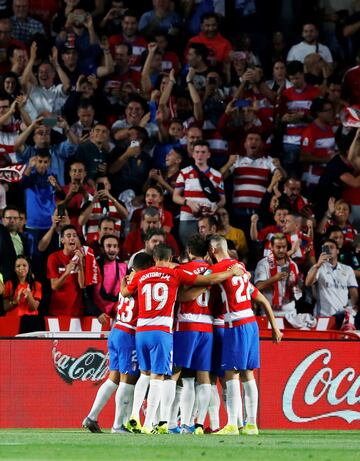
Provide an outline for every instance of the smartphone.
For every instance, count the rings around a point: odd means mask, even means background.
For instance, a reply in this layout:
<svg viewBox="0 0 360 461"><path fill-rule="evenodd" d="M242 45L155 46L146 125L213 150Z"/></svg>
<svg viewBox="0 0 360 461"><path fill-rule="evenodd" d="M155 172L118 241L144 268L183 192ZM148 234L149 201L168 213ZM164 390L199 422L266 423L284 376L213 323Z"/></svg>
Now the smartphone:
<svg viewBox="0 0 360 461"><path fill-rule="evenodd" d="M61 204L57 205L57 213L60 218L64 217L66 214L66 208L64 204Z"/></svg>
<svg viewBox="0 0 360 461"><path fill-rule="evenodd" d="M74 14L73 17L73 21L80 24L80 23L84 23L86 18L85 14L77 14L79 15Z"/></svg>
<svg viewBox="0 0 360 461"><path fill-rule="evenodd" d="M130 147L138 147L140 146L140 142L135 140L133 140L132 142L131 140Z"/></svg>
<svg viewBox="0 0 360 461"><path fill-rule="evenodd" d="M57 118L55 117L48 117L43 119L42 123L44 126L53 127L57 124Z"/></svg>
<svg viewBox="0 0 360 461"><path fill-rule="evenodd" d="M324 254L330 255L330 250L329 246L325 245L322 245L321 250L322 253L326 253Z"/></svg>
<svg viewBox="0 0 360 461"><path fill-rule="evenodd" d="M289 272L289 268L286 264L284 267L283 265L280 269L281 272L284 273L286 272L287 273Z"/></svg>
<svg viewBox="0 0 360 461"><path fill-rule="evenodd" d="M251 101L246 99L239 99L234 102L234 107L241 108L247 107L251 106Z"/></svg>
<svg viewBox="0 0 360 461"><path fill-rule="evenodd" d="M81 135L82 137L86 135L89 135L91 130L92 129L86 128L84 129L82 129L82 133Z"/></svg>
<svg viewBox="0 0 360 461"><path fill-rule="evenodd" d="M97 191L105 190L105 186L104 183L98 183L97 186Z"/></svg>
<svg viewBox="0 0 360 461"><path fill-rule="evenodd" d="M217 83L217 78L215 77L209 77L208 79L208 83L212 85L216 85Z"/></svg>

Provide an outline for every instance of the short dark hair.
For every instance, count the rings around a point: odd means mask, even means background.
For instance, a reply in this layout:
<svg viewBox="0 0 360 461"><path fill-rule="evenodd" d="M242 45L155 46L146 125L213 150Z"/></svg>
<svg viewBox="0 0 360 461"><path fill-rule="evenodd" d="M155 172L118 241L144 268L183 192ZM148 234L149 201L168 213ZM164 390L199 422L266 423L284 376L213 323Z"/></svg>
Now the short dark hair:
<svg viewBox="0 0 360 461"><path fill-rule="evenodd" d="M172 256L172 248L169 246L162 243L154 247L153 256L154 260L158 260L163 261L170 260Z"/></svg>
<svg viewBox="0 0 360 461"><path fill-rule="evenodd" d="M149 138L149 136L147 131L144 127L138 126L130 126L128 129L128 130L133 129L131 130L136 130L141 140L143 145L147 143Z"/></svg>
<svg viewBox="0 0 360 461"><path fill-rule="evenodd" d="M154 265L154 262L153 257L144 252L141 252L136 254L133 260L133 268L137 271L146 269Z"/></svg>
<svg viewBox="0 0 360 461"><path fill-rule="evenodd" d="M331 243L335 245L338 250L339 248L337 242L333 239L329 238L325 238L322 242L322 245L326 245L326 243Z"/></svg>
<svg viewBox="0 0 360 461"><path fill-rule="evenodd" d="M39 157L44 158L48 157L51 158L51 153L49 149L50 148L37 148L36 151L36 155Z"/></svg>
<svg viewBox="0 0 360 461"><path fill-rule="evenodd" d="M188 240L186 248L188 253L204 258L206 255L208 251L208 243L201 235L197 233L190 236Z"/></svg>
<svg viewBox="0 0 360 461"><path fill-rule="evenodd" d="M159 185L157 184L153 184L155 185L150 185L146 187L145 193L146 195L146 192L150 189L155 189L162 197L164 196L164 192L163 188Z"/></svg>
<svg viewBox="0 0 360 461"><path fill-rule="evenodd" d="M328 227L326 231L325 238L330 238L331 233L336 232L341 232L342 234L342 230L339 226L335 225L332 225Z"/></svg>
<svg viewBox="0 0 360 461"><path fill-rule="evenodd" d="M95 111L94 105L91 99L87 98L83 99L81 99L78 105L77 110L82 109L88 109L90 107L94 109Z"/></svg>
<svg viewBox="0 0 360 461"><path fill-rule="evenodd" d="M209 215L207 216L203 216L199 218L199 222L201 220L207 220L210 227L215 226L216 230L218 230L219 225L218 218L214 215Z"/></svg>
<svg viewBox="0 0 360 461"><path fill-rule="evenodd" d="M136 12L135 11L135 10L129 8L127 9L126 9L122 16L122 20L123 19L126 17L135 17L138 21L138 16Z"/></svg>
<svg viewBox="0 0 360 461"><path fill-rule="evenodd" d="M66 225L61 228L61 232L60 233L61 237L63 237L65 232L68 230L72 230L76 231L76 232L78 235L77 230L75 226L71 224L67 224L69 225Z"/></svg>
<svg viewBox="0 0 360 461"><path fill-rule="evenodd" d="M195 50L196 55L201 56L201 58L204 60L202 61L206 61L209 55L210 51L207 46L201 43L191 43L189 46L189 50L190 48Z"/></svg>
<svg viewBox="0 0 360 461"><path fill-rule="evenodd" d="M215 19L218 25L219 25L219 17L216 13L212 12L207 12L209 13L204 13L201 17L201 25L205 20L210 19Z"/></svg>
<svg viewBox="0 0 360 461"><path fill-rule="evenodd" d="M207 147L210 152L210 147L208 142L204 140L199 140L193 143L193 145L194 149L197 146L202 146Z"/></svg>
<svg viewBox="0 0 360 461"><path fill-rule="evenodd" d="M293 61L288 62L286 67L287 75L290 76L296 75L298 73L304 73L304 67L302 62L295 60Z"/></svg>
<svg viewBox="0 0 360 461"><path fill-rule="evenodd" d="M20 215L20 210L17 206L11 205L7 205L9 206L6 206L3 210L2 216L4 217L6 212L9 211L17 211Z"/></svg>
<svg viewBox="0 0 360 461"><path fill-rule="evenodd" d="M327 105L332 105L331 101L326 98L322 97L318 97L314 99L311 104L310 111L312 117L315 118L319 115L319 113L323 111L324 107Z"/></svg>
<svg viewBox="0 0 360 461"><path fill-rule="evenodd" d="M115 49L118 46L123 46L127 48L127 55L130 56L133 54L133 48L131 44L130 46L130 44L126 42L121 42L123 43L117 43L119 44L115 45Z"/></svg>
<svg viewBox="0 0 360 461"><path fill-rule="evenodd" d="M144 242L150 240L153 236L158 235L160 235L166 238L166 232L162 229L149 229L144 237Z"/></svg>
<svg viewBox="0 0 360 461"><path fill-rule="evenodd" d="M107 235L103 236L100 240L100 244L102 248L103 247L104 249L104 244L107 239L112 238L116 240L119 245L119 241L118 237L112 234L109 235Z"/></svg>
<svg viewBox="0 0 360 461"><path fill-rule="evenodd" d="M113 223L115 227L116 221L117 220L112 217L107 215L106 215L101 218L100 218L98 226L99 226L99 230L101 227L102 223L106 221L110 221L113 222Z"/></svg>

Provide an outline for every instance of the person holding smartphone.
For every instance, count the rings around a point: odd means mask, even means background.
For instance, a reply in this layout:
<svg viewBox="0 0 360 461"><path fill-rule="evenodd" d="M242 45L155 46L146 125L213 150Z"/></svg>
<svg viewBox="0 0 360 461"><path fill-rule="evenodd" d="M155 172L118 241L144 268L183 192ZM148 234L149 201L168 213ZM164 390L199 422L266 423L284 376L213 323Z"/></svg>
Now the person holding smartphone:
<svg viewBox="0 0 360 461"><path fill-rule="evenodd" d="M292 312L296 312L296 301L300 298L302 294L300 286L300 276L297 264L287 255L288 243L286 236L281 233L276 233L271 239L270 254L258 262L255 272L255 285L264 295L268 300L272 306L275 316L283 316L287 313Z"/></svg>
<svg viewBox="0 0 360 461"><path fill-rule="evenodd" d="M307 287L314 286L316 291L316 301L314 314L320 316L330 316L335 315L339 321L340 327L345 315L346 309L349 308L353 310L356 315L355 324L359 328L360 321L357 304L358 300L358 285L354 271L350 266L343 264L338 261L339 249L335 240L328 238L324 240L318 260L310 269L306 277L305 284Z"/></svg>

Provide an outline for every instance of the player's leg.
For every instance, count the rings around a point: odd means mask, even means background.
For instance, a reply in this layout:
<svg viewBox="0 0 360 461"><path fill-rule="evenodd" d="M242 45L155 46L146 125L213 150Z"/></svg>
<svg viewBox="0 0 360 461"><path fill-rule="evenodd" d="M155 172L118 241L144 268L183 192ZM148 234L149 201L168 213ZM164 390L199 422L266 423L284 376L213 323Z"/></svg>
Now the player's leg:
<svg viewBox="0 0 360 461"><path fill-rule="evenodd" d="M213 431L219 430L220 426L220 406L221 402L216 382L217 382L217 377L211 374L210 378L211 382L211 393L208 411L210 426L210 430Z"/></svg>
<svg viewBox="0 0 360 461"><path fill-rule="evenodd" d="M135 335L124 332L121 333L123 338L119 355L119 361L120 381L115 397L115 417L112 432L114 433L126 431L125 425L129 418L133 402L134 389L139 375L135 344Z"/></svg>
<svg viewBox="0 0 360 461"><path fill-rule="evenodd" d="M240 390L240 385L238 373L236 370L240 369L238 361L239 352L241 349L238 329L242 327L235 327L237 328L226 329L224 333L224 338L222 360L225 370L226 394L226 404L228 420L226 426L220 431L215 434L222 435L234 435L238 434L238 418L239 410L242 405Z"/></svg>
<svg viewBox="0 0 360 461"><path fill-rule="evenodd" d="M141 372L139 379L136 383L134 391L133 404L130 419L126 425L127 429L138 433L141 431L140 418L140 410L150 383L150 373L151 365L149 347L146 335L146 332L141 332L135 334L136 351L139 368Z"/></svg>
<svg viewBox="0 0 360 461"><path fill-rule="evenodd" d="M249 347L247 351L246 364L241 372L241 379L244 391L244 399L247 422L243 429L242 433L246 435L258 435L258 429L256 424L256 420L258 407L258 391L256 382L254 376L253 370L260 367L259 346L259 334L258 327L256 322L252 322L252 323L245 325L246 329L247 340Z"/></svg>
<svg viewBox="0 0 360 461"><path fill-rule="evenodd" d="M197 339L192 358L191 368L196 370L197 382L196 392L198 405L198 409L197 420L195 426L195 435L200 435L204 433L204 423L211 397L211 389L210 372L212 364L213 332L197 332Z"/></svg>
<svg viewBox="0 0 360 461"><path fill-rule="evenodd" d="M161 415L161 419L156 428L156 433L168 433L168 428L167 424L169 416L169 411L175 396L175 380L164 390L164 376L172 374L173 338L172 334L161 331L148 332L149 347L150 353L151 371L149 391L147 402L147 410L144 425L144 432L151 431L156 413L161 400L164 399L164 406L167 401L168 407L166 414Z"/></svg>
<svg viewBox="0 0 360 461"><path fill-rule="evenodd" d="M91 409L89 413L82 423L83 427L88 429L92 432L98 433L102 432L97 422L99 414L114 392L117 390L120 378L120 374L118 370L118 359L119 335L119 330L112 330L109 336L108 342L109 358L109 367L110 371L108 379L100 386L97 393Z"/></svg>
<svg viewBox="0 0 360 461"><path fill-rule="evenodd" d="M179 378L181 371L180 369L180 373L173 374L173 380L175 377L176 381L176 387L175 398L171 407L170 415L169 420L168 426L169 428L169 432L175 434L180 433L180 428L178 422L179 413L180 409L180 402L183 389L182 384L182 380Z"/></svg>

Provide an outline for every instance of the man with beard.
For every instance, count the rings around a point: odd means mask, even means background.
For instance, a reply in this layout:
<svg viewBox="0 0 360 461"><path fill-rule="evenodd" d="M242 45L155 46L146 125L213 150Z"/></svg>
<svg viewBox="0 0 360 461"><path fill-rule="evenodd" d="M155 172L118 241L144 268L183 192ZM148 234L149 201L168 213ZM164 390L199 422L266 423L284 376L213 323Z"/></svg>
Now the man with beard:
<svg viewBox="0 0 360 461"><path fill-rule="evenodd" d="M326 62L331 64L333 61L331 53L328 47L318 42L319 31L315 24L308 23L303 25L302 33L303 41L293 46L290 50L287 56L287 61L299 61L304 64L305 57L310 54L315 53L322 57Z"/></svg>
<svg viewBox="0 0 360 461"><path fill-rule="evenodd" d="M258 262L255 272L255 284L258 289L261 290L271 305L275 316L282 316L290 312L296 312L295 301L301 297L301 291L298 285L300 280L298 268L296 264L291 258L287 256L288 243L285 235L277 233L271 239L271 251L269 255Z"/></svg>
<svg viewBox="0 0 360 461"><path fill-rule="evenodd" d="M71 317L79 317L83 315L84 311L83 293L82 292L85 286L84 256L80 248L80 241L75 227L71 225L67 225L62 228L61 233L61 242L63 245L63 249L55 252L49 256L47 266L47 277L50 279L52 292L49 310L49 314L54 316L63 315Z"/></svg>
<svg viewBox="0 0 360 461"><path fill-rule="evenodd" d="M93 297L95 305L99 308L99 315L98 319L101 323L105 323L109 317L114 319L116 315L116 309L119 297L119 291L121 279L126 275L127 267L125 263L120 262L118 257L120 249L118 238L114 235L106 235L101 239L100 243L103 249L103 254L97 258L97 263L99 267L101 275L101 278L97 285L94 286Z"/></svg>
<svg viewBox="0 0 360 461"><path fill-rule="evenodd" d="M294 176L289 176L284 184L284 189L282 193L279 198L279 205L282 206L288 207L295 213L299 213L303 214L307 216L312 215L312 211L310 207L309 201L303 196L301 194L301 189L302 185L301 180Z"/></svg>

